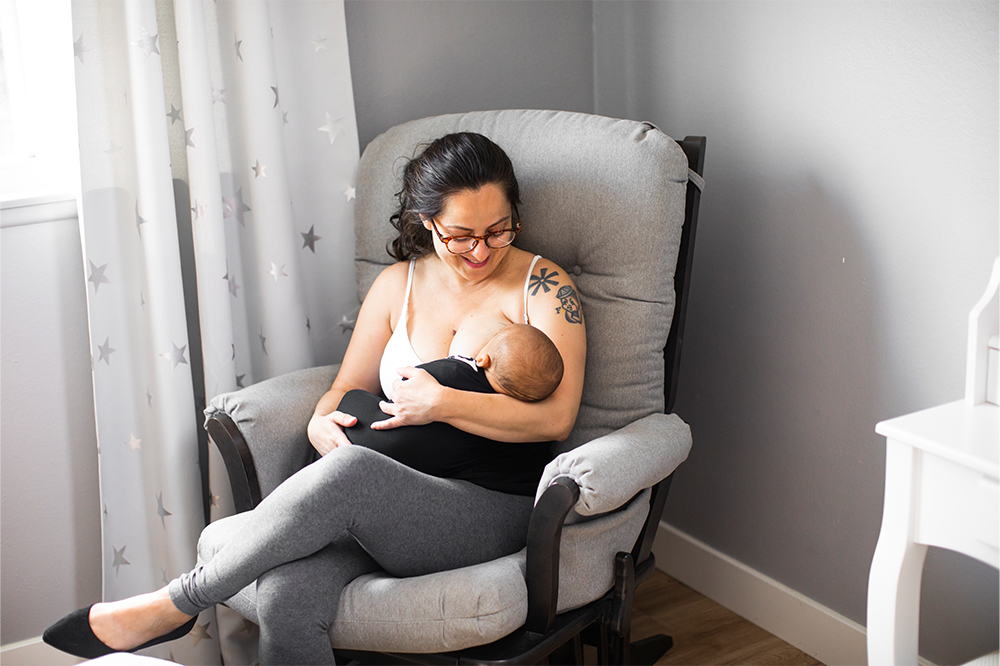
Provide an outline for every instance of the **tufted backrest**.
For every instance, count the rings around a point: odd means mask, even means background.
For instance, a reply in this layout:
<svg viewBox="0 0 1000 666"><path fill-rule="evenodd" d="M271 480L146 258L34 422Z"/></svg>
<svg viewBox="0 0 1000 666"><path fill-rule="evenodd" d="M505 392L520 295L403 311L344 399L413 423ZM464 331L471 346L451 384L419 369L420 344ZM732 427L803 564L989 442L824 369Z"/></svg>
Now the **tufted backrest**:
<svg viewBox="0 0 1000 666"><path fill-rule="evenodd" d="M369 143L360 161L356 190L356 263L359 299L363 299L379 272L394 261L385 249L395 233L388 220L396 209L403 165L423 144L454 131L480 132L501 146L511 158L519 183L523 205L519 207L523 228L514 245L550 259L572 274L580 295L587 328L588 352L583 399L576 425L568 440L555 445L558 454L664 409L664 350L674 306L673 278L684 216L688 163L680 145L650 124L576 113L532 110L506 110L449 115L416 120L392 128Z"/></svg>

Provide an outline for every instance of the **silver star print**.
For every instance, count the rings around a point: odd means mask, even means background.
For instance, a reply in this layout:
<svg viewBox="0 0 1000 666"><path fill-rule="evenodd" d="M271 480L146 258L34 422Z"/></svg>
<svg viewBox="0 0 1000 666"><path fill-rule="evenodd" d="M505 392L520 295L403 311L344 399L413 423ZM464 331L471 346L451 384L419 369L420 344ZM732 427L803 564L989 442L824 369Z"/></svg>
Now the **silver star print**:
<svg viewBox="0 0 1000 666"><path fill-rule="evenodd" d="M168 360L172 361L173 365L172 368L176 368L180 364L186 364L188 363L185 357L186 349L187 344L179 348L171 342L172 350L169 352L161 354L159 356Z"/></svg>
<svg viewBox="0 0 1000 666"><path fill-rule="evenodd" d="M152 396L147 386L146 394L145 395L147 400L148 406L150 409L152 406Z"/></svg>
<svg viewBox="0 0 1000 666"><path fill-rule="evenodd" d="M78 40L74 41L74 56L79 58L82 64L84 62L84 53L93 49L84 46L82 33Z"/></svg>
<svg viewBox="0 0 1000 666"><path fill-rule="evenodd" d="M287 125L289 124L288 117L288 111L284 111L282 114L282 119L283 125Z"/></svg>
<svg viewBox="0 0 1000 666"><path fill-rule="evenodd" d="M262 346L262 350L266 357L267 354L266 345L266 337L263 335L262 328L259 337Z"/></svg>
<svg viewBox="0 0 1000 666"><path fill-rule="evenodd" d="M205 216L205 209L204 205L199 204L196 198L194 205L191 210L194 215L195 220Z"/></svg>
<svg viewBox="0 0 1000 666"><path fill-rule="evenodd" d="M108 365L110 365L110 355L117 350L111 347L109 343L110 338L107 337L104 344L98 346L100 356L97 362L104 361Z"/></svg>
<svg viewBox="0 0 1000 666"><path fill-rule="evenodd" d="M317 53L321 50L327 50L326 41L327 43L327 38L317 37L317 40L310 42L315 48L315 52Z"/></svg>
<svg viewBox="0 0 1000 666"><path fill-rule="evenodd" d="M190 635L194 637L194 646L197 646L202 639L211 640L214 638L207 632L211 622L207 622L203 625L196 623Z"/></svg>
<svg viewBox="0 0 1000 666"><path fill-rule="evenodd" d="M341 322L337 325L341 328L342 334L350 330L353 332L356 321L357 320L349 318L345 315L342 315Z"/></svg>
<svg viewBox="0 0 1000 666"><path fill-rule="evenodd" d="M342 117L334 120L330 116L329 112L325 112L327 124L317 129L320 131L328 132L330 144L333 144L335 139L341 131L341 125Z"/></svg>
<svg viewBox="0 0 1000 666"><path fill-rule="evenodd" d="M177 121L183 121L182 114L181 116L182 110L174 107L174 106L171 102L171 112L167 113L167 117L171 118L171 126Z"/></svg>
<svg viewBox="0 0 1000 666"><path fill-rule="evenodd" d="M241 375L236 375L236 383L237 387L241 389L245 387L243 383L243 379L247 375L243 374Z"/></svg>
<svg viewBox="0 0 1000 666"><path fill-rule="evenodd" d="M192 135L196 128L192 128L185 130L185 138L186 146L196 147L191 138Z"/></svg>
<svg viewBox="0 0 1000 666"><path fill-rule="evenodd" d="M243 202L242 187L240 187L237 192L235 197L223 197L224 211L224 219L235 216L238 220L240 225L244 225L244 213L253 210Z"/></svg>
<svg viewBox="0 0 1000 666"><path fill-rule="evenodd" d="M142 29L142 35L140 39L129 43L142 49L145 58L147 58L152 52L159 53L156 43L158 35L152 35L151 37L144 27Z"/></svg>
<svg viewBox="0 0 1000 666"><path fill-rule="evenodd" d="M216 495L209 488L208 493L211 506L220 507L219 502L220 496Z"/></svg>
<svg viewBox="0 0 1000 666"><path fill-rule="evenodd" d="M124 443L129 446L131 450L135 451L136 450L141 449L141 440L137 438L134 434L130 434L130 440Z"/></svg>
<svg viewBox="0 0 1000 666"><path fill-rule="evenodd" d="M262 165L257 159L256 164L250 168L255 173L255 179L261 176L266 177L266 173L263 171L266 169L266 165Z"/></svg>
<svg viewBox="0 0 1000 666"><path fill-rule="evenodd" d="M212 94L213 104L217 102L225 103L224 95L227 89L225 88L216 90L213 86L212 88Z"/></svg>
<svg viewBox="0 0 1000 666"><path fill-rule="evenodd" d="M278 87L276 86L272 86L271 89L275 95L275 99L274 104L272 108L277 108L277 107L279 103L279 94Z"/></svg>
<svg viewBox="0 0 1000 666"><path fill-rule="evenodd" d="M307 331L311 332L311 323L310 318L307 318L306 323L306 325Z"/></svg>
<svg viewBox="0 0 1000 666"><path fill-rule="evenodd" d="M124 545L120 550L113 547L114 554L114 558L112 566L115 568L116 577L119 573L120 566L132 564L124 558L124 552L128 545Z"/></svg>
<svg viewBox="0 0 1000 666"><path fill-rule="evenodd" d="M94 283L95 289L95 294L99 289L99 285L102 283L106 283L110 284L110 280L106 277L104 273L108 265L107 263L99 267L95 265L92 261L88 260L90 266L91 274L87 281Z"/></svg>
<svg viewBox="0 0 1000 666"><path fill-rule="evenodd" d="M136 227L139 234L140 239L142 238L141 229L141 225L142 225L148 222L148 220L140 216L138 209L138 202L136 201L135 207Z"/></svg>
<svg viewBox="0 0 1000 666"><path fill-rule="evenodd" d="M356 198L356 188L352 186L346 189L343 193L345 196L347 201L350 201Z"/></svg>
<svg viewBox="0 0 1000 666"><path fill-rule="evenodd" d="M109 141L109 149L105 150L104 154L110 155L111 157L115 157L120 155L122 150L122 146L117 146L113 141Z"/></svg>
<svg viewBox="0 0 1000 666"><path fill-rule="evenodd" d="M227 270L227 274L222 278L227 280L228 286L230 292L233 297L238 297L238 290L240 289L240 285L237 283L236 278L234 274Z"/></svg>
<svg viewBox="0 0 1000 666"><path fill-rule="evenodd" d="M303 249L307 247L315 254L315 242L323 238L314 234L314 224L307 233L300 233L304 240Z"/></svg>
<svg viewBox="0 0 1000 666"><path fill-rule="evenodd" d="M234 39L234 43L237 56L241 62L243 60L242 55L240 51L242 40Z"/></svg>
<svg viewBox="0 0 1000 666"><path fill-rule="evenodd" d="M165 530L165 517L173 515L163 507L162 490L157 496L157 513L161 520L161 524Z"/></svg>
<svg viewBox="0 0 1000 666"><path fill-rule="evenodd" d="M279 277L288 277L284 270L285 265L283 264L279 267L273 262L271 262L271 269L267 273L271 275L277 283Z"/></svg>

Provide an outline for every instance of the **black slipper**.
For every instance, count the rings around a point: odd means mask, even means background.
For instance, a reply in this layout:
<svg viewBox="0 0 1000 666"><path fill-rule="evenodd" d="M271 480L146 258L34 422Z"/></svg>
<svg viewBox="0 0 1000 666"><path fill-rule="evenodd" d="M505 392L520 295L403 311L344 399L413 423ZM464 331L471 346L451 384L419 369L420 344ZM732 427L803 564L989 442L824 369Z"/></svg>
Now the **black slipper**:
<svg viewBox="0 0 1000 666"><path fill-rule="evenodd" d="M43 642L60 650L81 658L92 659L118 651L111 648L98 639L90 627L89 620L90 606L73 612L46 629L43 635ZM131 653L185 636L192 630L197 619L197 615L182 626L163 636L153 639L142 645L126 651Z"/></svg>

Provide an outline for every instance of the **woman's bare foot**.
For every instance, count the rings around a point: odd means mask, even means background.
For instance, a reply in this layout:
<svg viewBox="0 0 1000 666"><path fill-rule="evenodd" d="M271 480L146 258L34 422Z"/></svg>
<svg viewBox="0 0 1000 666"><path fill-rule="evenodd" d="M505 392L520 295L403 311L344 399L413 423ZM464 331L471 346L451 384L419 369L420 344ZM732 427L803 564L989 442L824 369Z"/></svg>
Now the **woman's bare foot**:
<svg viewBox="0 0 1000 666"><path fill-rule="evenodd" d="M168 589L164 587L157 591L132 597L119 601L95 604L90 610L89 619L91 629L96 637L110 648L121 651L129 650L168 633L188 622L192 617L178 610L169 597Z"/></svg>

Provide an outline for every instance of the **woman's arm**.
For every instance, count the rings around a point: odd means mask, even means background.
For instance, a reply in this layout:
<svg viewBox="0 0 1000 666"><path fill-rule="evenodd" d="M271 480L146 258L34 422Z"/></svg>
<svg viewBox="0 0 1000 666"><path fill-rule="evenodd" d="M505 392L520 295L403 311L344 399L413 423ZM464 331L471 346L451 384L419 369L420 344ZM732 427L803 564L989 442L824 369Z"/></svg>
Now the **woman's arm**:
<svg viewBox="0 0 1000 666"><path fill-rule="evenodd" d="M388 267L378 277L369 291L360 310L353 334L339 372L331 388L319 401L307 429L309 440L322 456L337 447L351 444L341 428L354 426L357 420L352 416L336 410L341 400L350 389L362 389L376 394L381 393L379 378L379 365L383 351L391 335L390 316L405 288L407 265L403 263Z"/></svg>
<svg viewBox="0 0 1000 666"><path fill-rule="evenodd" d="M416 425L434 421L446 422L462 430L499 441L520 442L562 440L568 436L574 426L582 395L586 355L586 331L579 298L575 285L562 269L544 258L536 264L530 285L528 309L531 323L549 336L561 354L564 362L564 374L560 385L550 397L538 403L527 403L505 395L472 393L443 387L424 371L416 368L404 368L399 371L408 381L397 380L393 388L393 403L382 403L382 410L394 416L373 426L377 429L387 429L401 425Z"/></svg>

